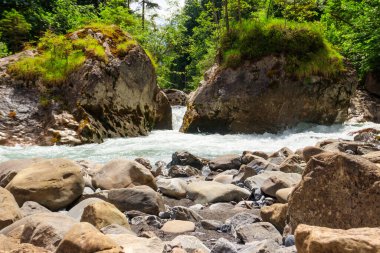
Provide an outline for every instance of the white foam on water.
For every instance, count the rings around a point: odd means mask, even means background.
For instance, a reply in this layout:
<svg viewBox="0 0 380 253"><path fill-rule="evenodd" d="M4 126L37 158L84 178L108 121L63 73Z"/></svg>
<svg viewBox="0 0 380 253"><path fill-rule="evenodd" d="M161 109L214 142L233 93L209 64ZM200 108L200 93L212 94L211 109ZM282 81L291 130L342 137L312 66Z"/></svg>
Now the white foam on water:
<svg viewBox="0 0 380 253"><path fill-rule="evenodd" d="M336 139L338 138L351 140L354 138L348 133L370 127L380 129L380 124L371 123L355 124L344 124L327 126L304 124L300 124L296 127L277 134L231 134L227 135L213 134L186 134L178 132L186 109L185 107L173 107L173 130L166 130L154 131L148 136L129 138L123 138L107 139L104 143L98 144L88 144L74 147L66 146L52 146L48 147L36 146L21 147L23 146L10 147L0 146L0 161L4 161L12 159L39 157L51 158L56 157L65 157L71 159L78 160L85 159L103 163L116 158L124 158L133 159L137 157L143 157L148 159L152 162L162 160L167 162L171 160L171 154L176 151L181 150L186 150L196 155L207 158L211 158L219 155L228 154L239 154L246 150L258 150L266 152L273 152L283 147L287 147L293 150L307 146L314 145L319 141L326 139Z"/></svg>

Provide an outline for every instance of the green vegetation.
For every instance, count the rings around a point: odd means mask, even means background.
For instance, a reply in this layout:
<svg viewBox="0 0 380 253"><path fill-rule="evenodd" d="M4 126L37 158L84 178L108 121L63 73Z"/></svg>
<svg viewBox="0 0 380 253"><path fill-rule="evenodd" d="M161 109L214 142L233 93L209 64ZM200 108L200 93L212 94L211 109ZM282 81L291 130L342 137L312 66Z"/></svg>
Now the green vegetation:
<svg viewBox="0 0 380 253"><path fill-rule="evenodd" d="M153 0L53 0L49 1L35 0L20 0L16 1L0 1L0 57L20 51L27 45L37 46L38 42L43 44L44 36L48 30L65 46L59 44L55 47L38 47L41 55L32 59L25 59L12 66L12 71L20 76L31 78L41 76L45 80L61 80L74 69L81 65L86 57L93 57L107 62L107 57L102 46L97 44L97 40L85 36L73 43L61 36L84 27L100 31L117 43L111 52L121 57L137 44L141 45L155 64L159 85L163 87L177 88L190 91L196 88L205 71L216 62L220 62L227 66L235 67L245 60L254 60L269 54L284 54L288 62L288 71L300 77L315 73L326 75L332 75L343 69L343 56L353 63L363 80L368 72L380 72L380 1L363 0L185 0L184 6L180 8L172 1L167 19L157 15L158 6ZM121 39L123 32L128 32L135 39ZM132 3L137 3L138 8L132 8ZM156 17L161 21L156 24ZM115 29L112 25L116 25L120 28Z"/></svg>
<svg viewBox="0 0 380 253"><path fill-rule="evenodd" d="M304 23L287 22L286 24L281 20L272 20L268 21L246 21L232 29L222 37L221 48L222 62L225 67L238 67L243 61L250 60L257 60L265 56L272 55L285 55L288 64L287 69L300 78L314 74L332 75L344 69L342 58L339 53L332 49L328 42L324 39L322 34L315 25Z"/></svg>

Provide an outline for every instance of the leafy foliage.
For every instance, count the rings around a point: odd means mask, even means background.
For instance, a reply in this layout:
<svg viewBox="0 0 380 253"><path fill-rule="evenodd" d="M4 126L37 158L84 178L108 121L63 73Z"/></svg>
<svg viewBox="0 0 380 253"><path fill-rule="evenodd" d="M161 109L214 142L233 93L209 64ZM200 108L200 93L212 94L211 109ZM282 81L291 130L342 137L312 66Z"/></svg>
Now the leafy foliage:
<svg viewBox="0 0 380 253"><path fill-rule="evenodd" d="M29 33L31 29L31 25L26 21L23 15L18 12L14 9L3 12L3 17L0 21L0 32L2 35L1 37L3 40L8 42L8 46L11 51L17 51L22 48L23 42L27 41L29 37Z"/></svg>

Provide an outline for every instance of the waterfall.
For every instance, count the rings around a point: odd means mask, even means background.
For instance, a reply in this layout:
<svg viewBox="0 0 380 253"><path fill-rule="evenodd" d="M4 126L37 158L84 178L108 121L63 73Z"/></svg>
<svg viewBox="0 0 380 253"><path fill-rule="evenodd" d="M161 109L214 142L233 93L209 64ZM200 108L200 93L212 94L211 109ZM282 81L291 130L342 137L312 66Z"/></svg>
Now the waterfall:
<svg viewBox="0 0 380 253"><path fill-rule="evenodd" d="M184 106L172 106L172 122L173 130L175 131L179 131L180 127L181 127L186 110L186 107Z"/></svg>

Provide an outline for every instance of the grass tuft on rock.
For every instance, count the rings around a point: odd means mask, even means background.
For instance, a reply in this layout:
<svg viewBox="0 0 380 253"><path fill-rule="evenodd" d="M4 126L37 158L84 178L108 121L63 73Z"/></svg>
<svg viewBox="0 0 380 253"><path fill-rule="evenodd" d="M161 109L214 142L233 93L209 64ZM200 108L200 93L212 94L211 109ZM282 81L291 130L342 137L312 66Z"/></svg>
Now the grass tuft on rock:
<svg viewBox="0 0 380 253"><path fill-rule="evenodd" d="M95 24L91 24L78 31L71 33L66 36L62 35L56 35L50 32L46 32L39 42L37 48L39 54L34 57L23 58L8 67L8 72L19 79L32 81L40 78L45 84L58 84L64 82L71 73L83 65L87 58L95 59L106 62L108 62L108 57L106 53L105 48L96 36L103 36L102 40L108 39L109 44L109 48L112 53L118 56L121 52L125 54L131 49L131 45L137 45L137 42L133 40L130 36L122 31L120 27L113 25Z"/></svg>
<svg viewBox="0 0 380 253"><path fill-rule="evenodd" d="M231 29L231 31L223 36L220 50L222 58L222 66L227 67L236 68L245 61L259 60L260 58L271 55L284 55L288 61L287 70L299 78L306 77L315 74L327 76L331 76L344 70L343 58L324 38L322 34L316 25L308 23L301 23L286 22L282 20L258 21L249 20L242 23Z"/></svg>

